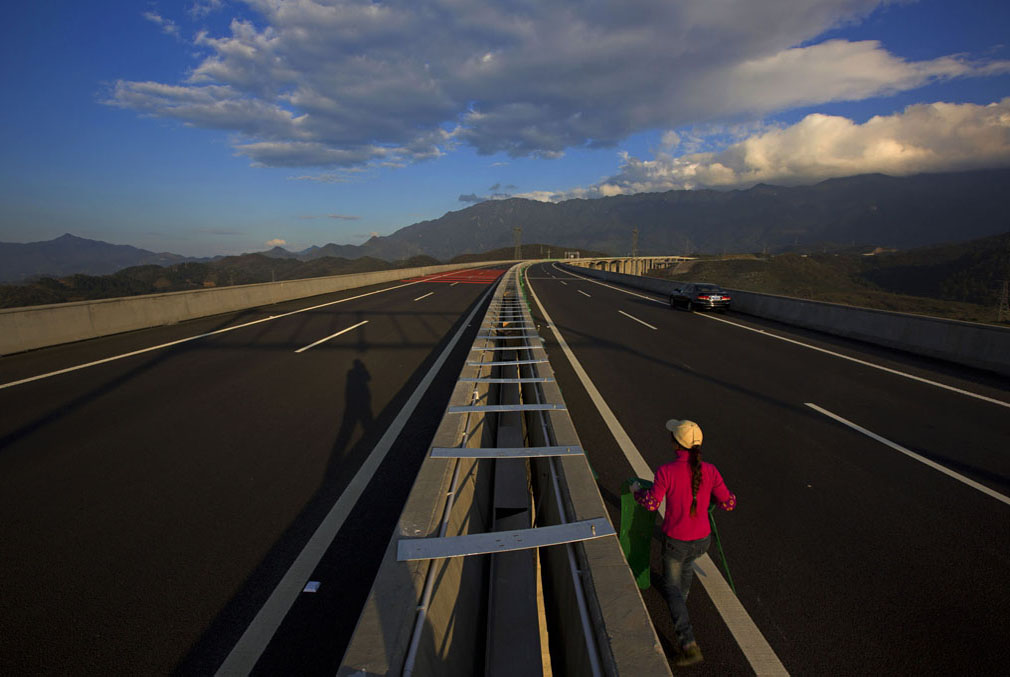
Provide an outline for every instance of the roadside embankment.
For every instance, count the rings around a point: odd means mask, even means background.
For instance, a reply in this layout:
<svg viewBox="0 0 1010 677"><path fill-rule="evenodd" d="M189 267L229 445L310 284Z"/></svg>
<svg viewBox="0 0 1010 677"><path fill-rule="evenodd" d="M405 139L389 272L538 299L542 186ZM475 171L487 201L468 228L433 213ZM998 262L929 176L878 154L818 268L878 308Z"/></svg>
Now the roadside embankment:
<svg viewBox="0 0 1010 677"><path fill-rule="evenodd" d="M728 290L733 294L732 309L736 311L805 328L854 339L1010 376L1010 329L994 326L829 303L737 290ZM675 284L671 281L595 270L581 267L566 266L575 273L662 295L669 294Z"/></svg>
<svg viewBox="0 0 1010 677"><path fill-rule="evenodd" d="M8 354L130 331L328 293L422 276L472 268L501 262L450 264L297 280L98 300L9 309L0 309L0 355Z"/></svg>

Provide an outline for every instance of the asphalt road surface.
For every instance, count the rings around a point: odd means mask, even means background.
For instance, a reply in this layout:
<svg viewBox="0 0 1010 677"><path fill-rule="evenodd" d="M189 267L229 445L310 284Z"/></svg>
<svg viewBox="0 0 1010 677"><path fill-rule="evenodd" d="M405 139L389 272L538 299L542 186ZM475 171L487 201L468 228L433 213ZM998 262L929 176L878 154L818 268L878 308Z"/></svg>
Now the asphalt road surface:
<svg viewBox="0 0 1010 677"><path fill-rule="evenodd" d="M334 674L370 587L374 573L478 325L466 327L464 319L483 297L496 273L480 277L453 275L406 285L382 285L0 358L0 674L211 674L217 669L455 334L463 335L310 576L321 583L320 591L299 596L255 666L261 674ZM79 369L73 367L135 352L142 352ZM35 379L63 368L71 371Z"/></svg>
<svg viewBox="0 0 1010 677"><path fill-rule="evenodd" d="M793 674L993 674L1005 672L1010 653L1010 498L1010 384L1004 379L732 313L712 315L671 310L658 296L623 291L562 272L556 265L540 264L527 270L531 286L605 401L653 470L670 458L666 418L694 419L704 429L704 458L716 465L739 500L735 512L715 514L726 560L740 602L787 671ZM613 520L618 523L620 482L633 475L630 465L550 331L542 325L553 367ZM697 579L688 604L706 662L689 670L696 674L750 674L750 663ZM673 655L673 636L668 612L654 585L643 595L668 655ZM659 580L659 539L653 547L653 580ZM722 570L723 560L714 544L708 552ZM532 311L546 325L535 302Z"/></svg>

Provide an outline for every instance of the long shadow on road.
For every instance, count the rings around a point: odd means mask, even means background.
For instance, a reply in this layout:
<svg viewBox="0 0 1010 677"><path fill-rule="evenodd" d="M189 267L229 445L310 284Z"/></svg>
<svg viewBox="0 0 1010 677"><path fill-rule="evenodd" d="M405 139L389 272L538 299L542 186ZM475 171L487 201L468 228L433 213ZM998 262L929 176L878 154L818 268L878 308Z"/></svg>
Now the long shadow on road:
<svg viewBox="0 0 1010 677"><path fill-rule="evenodd" d="M479 323L474 323L465 333L427 391L310 578L324 582L317 593L299 596L256 665L255 674L334 674L350 640L392 532L442 414ZM218 668L346 487L464 321L468 307L374 420L371 407L370 372L364 359L356 359L343 378L347 405L341 415L341 426L334 441L325 473L316 493L177 668L176 674L211 674ZM347 449L358 427L363 428L360 438Z"/></svg>

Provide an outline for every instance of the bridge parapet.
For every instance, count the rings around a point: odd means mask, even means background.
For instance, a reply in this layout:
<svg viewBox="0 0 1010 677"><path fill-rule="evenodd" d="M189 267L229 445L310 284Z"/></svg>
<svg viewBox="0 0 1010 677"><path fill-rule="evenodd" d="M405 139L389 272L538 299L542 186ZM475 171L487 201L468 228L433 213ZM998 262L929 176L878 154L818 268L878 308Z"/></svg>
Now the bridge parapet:
<svg viewBox="0 0 1010 677"><path fill-rule="evenodd" d="M1010 376L1010 328L830 303L730 289L733 298L732 307L735 311L934 358ZM663 295L671 293L675 284L670 280L602 271L589 265L575 268L578 264L571 261L572 272Z"/></svg>
<svg viewBox="0 0 1010 677"><path fill-rule="evenodd" d="M124 332L169 324L202 317L376 284L487 265L515 263L511 261L441 265L304 279L177 292L7 309L0 309L0 355L9 354Z"/></svg>

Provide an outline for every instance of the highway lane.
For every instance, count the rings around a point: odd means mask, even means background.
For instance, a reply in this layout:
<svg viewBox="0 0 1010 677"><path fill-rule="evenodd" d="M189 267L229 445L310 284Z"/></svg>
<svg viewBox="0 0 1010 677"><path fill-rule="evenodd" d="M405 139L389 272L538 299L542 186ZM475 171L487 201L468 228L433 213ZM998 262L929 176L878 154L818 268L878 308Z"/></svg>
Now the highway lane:
<svg viewBox="0 0 1010 677"><path fill-rule="evenodd" d="M733 315L712 317L670 310L660 303L578 279L545 265L529 270L530 283L600 392L653 470L669 456L663 420L675 416L696 419L704 428L706 458L716 463L741 501L737 512L716 516L740 600L787 669L796 674L826 673L992 671L1007 659L1004 639L1010 626L1010 592L1004 582L1010 567L1010 506L841 424L805 404L813 403L1004 495L1010 494L1010 409L733 326L722 320L768 331L1010 402L1010 388L1002 382L930 362ZM619 483L630 475L630 467L549 333L541 329L581 438L615 520ZM748 664L702 590L692 591L691 608L707 659L701 672L738 675L749 672ZM672 635L667 612L654 589L644 595L667 650ZM658 573L658 542L652 568Z"/></svg>
<svg viewBox="0 0 1010 677"><path fill-rule="evenodd" d="M0 521L5 555L0 561L0 673L212 673L416 387L487 285L427 281L281 317L289 312L378 290L356 290L0 359L0 384L222 328L275 319L0 390ZM323 591L331 605L314 613L346 636L331 636L324 652L302 651L305 671L332 671L356 619L383 548L470 343L461 341L389 454L375 479L381 489L366 492L351 518L352 556L331 561ZM359 326L299 353L302 348L355 325ZM299 649L295 640L280 656Z"/></svg>

